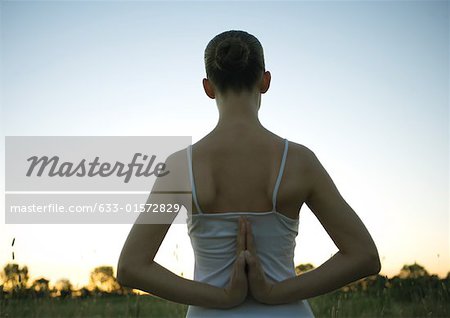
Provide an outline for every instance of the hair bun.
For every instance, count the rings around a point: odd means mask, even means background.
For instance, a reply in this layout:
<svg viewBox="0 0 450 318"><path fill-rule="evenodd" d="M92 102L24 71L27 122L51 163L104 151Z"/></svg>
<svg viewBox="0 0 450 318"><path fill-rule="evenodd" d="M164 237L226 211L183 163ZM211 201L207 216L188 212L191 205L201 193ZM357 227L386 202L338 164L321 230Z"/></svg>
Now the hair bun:
<svg viewBox="0 0 450 318"><path fill-rule="evenodd" d="M240 71L244 70L247 66L250 52L248 45L240 39L235 37L231 37L224 40L217 45L215 55L215 60L217 68L224 71L233 72Z"/></svg>

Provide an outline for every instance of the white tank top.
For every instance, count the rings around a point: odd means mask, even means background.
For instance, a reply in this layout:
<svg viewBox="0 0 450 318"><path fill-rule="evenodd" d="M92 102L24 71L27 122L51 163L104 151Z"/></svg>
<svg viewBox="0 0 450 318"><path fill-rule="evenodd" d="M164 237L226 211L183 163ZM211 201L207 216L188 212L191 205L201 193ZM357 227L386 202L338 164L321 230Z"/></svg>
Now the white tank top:
<svg viewBox="0 0 450 318"><path fill-rule="evenodd" d="M192 189L193 201L197 208L198 214L188 213L187 223L188 232L195 255L194 280L203 282L219 287L225 287L230 279L232 267L236 259L236 240L239 216L246 216L252 225L252 229L257 252L267 278L274 282L281 281L296 275L294 261L295 239L298 233L299 220L290 218L276 211L276 199L283 173L288 151L288 140L284 138L285 144L281 164L272 197L272 210L265 212L254 212L250 211L240 212L206 213L201 210L197 197L192 166L192 146L187 146L187 153L189 168L189 175ZM279 305L264 305L248 297L241 305L230 309L214 309L189 305L186 317L194 318L199 317L314 317L309 303L305 300Z"/></svg>

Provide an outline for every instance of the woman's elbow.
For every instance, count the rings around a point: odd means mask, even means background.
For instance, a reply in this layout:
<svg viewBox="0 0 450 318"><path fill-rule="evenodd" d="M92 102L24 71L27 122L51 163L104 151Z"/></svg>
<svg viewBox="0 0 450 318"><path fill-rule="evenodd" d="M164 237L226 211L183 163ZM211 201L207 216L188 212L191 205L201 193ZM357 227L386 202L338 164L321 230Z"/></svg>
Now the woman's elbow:
<svg viewBox="0 0 450 318"><path fill-rule="evenodd" d="M376 275L380 272L381 268L381 264L379 256L377 251L373 251L373 252L367 254L364 264L364 266L367 272L367 276Z"/></svg>
<svg viewBox="0 0 450 318"><path fill-rule="evenodd" d="M135 288L134 283L135 285L136 277L137 273L136 272L139 267L137 262L134 261L136 260L131 261L130 259L124 259L120 258L118 263L117 270L117 276L116 278L118 283L122 286L126 287Z"/></svg>
<svg viewBox="0 0 450 318"><path fill-rule="evenodd" d="M140 259L138 260L134 259L125 261L120 259L117 268L117 282L122 286L133 288L138 288L142 281L144 277L148 278L153 275L151 273L153 261L149 263L145 263Z"/></svg>
<svg viewBox="0 0 450 318"><path fill-rule="evenodd" d="M119 262L119 264L117 268L117 278L116 276L117 281L121 286L126 287L131 287L129 281L129 268L128 268Z"/></svg>

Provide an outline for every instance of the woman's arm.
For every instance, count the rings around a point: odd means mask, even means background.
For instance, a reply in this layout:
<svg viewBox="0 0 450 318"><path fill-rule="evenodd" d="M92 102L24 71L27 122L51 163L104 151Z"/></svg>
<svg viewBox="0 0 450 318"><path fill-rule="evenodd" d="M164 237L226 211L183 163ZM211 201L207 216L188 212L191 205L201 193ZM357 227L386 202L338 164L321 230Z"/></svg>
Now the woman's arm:
<svg viewBox="0 0 450 318"><path fill-rule="evenodd" d="M352 208L348 205L339 192L331 178L314 153L308 149L308 160L307 179L311 185L308 197L305 202L318 219L339 249L336 254L320 266L299 276L274 284L266 300L267 304L280 304L313 297L335 290L361 278L379 273L381 266L376 246L365 226Z"/></svg>
<svg viewBox="0 0 450 318"><path fill-rule="evenodd" d="M245 274L245 261L243 257L237 258L230 282L226 288L220 288L212 285L183 278L173 273L153 260L176 214L172 212L173 218L167 220L166 224L152 224L151 214L145 213L140 213L128 236L121 253L118 264L117 279L121 285L141 290L171 301L192 305L217 308L228 308L238 305L245 299L247 292L247 282ZM183 166L187 164L183 157L176 159L173 155L167 159L166 166L171 173L166 176L157 178L146 204L177 203L187 207L191 200L186 200L186 195L177 194L175 190L179 189L180 180L186 176L180 176L180 172L184 171ZM245 248L245 242L241 243L242 239L238 236L237 254ZM174 194L166 194L162 197L152 192L167 191L171 189ZM185 152L177 154L184 156Z"/></svg>
<svg viewBox="0 0 450 318"><path fill-rule="evenodd" d="M370 275L374 275L378 273L381 267L377 265L377 261L369 258L359 258L344 254L339 251L327 261L317 268L295 277L283 281L278 283L274 284L266 303L274 305L286 303L318 296L335 290L357 280Z"/></svg>
<svg viewBox="0 0 450 318"><path fill-rule="evenodd" d="M156 253L158 248L155 246L157 240L165 236L160 233L165 232L164 227L168 228L171 225L135 224L132 229L124 246L118 264L117 279L121 285L141 290L171 301L187 304L210 307L220 307L225 297L224 289L207 284L186 279L175 274L153 260L153 258L150 254Z"/></svg>

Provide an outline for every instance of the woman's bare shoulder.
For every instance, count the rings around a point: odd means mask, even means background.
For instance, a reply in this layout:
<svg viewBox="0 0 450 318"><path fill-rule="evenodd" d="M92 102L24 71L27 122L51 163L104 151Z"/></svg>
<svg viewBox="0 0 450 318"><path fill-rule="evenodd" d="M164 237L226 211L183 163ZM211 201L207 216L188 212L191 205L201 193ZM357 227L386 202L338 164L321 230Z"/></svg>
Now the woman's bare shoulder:
<svg viewBox="0 0 450 318"><path fill-rule="evenodd" d="M298 143L289 140L289 148L288 153L290 158L293 161L303 165L314 162L315 156L315 155L313 151L307 146L303 144Z"/></svg>

